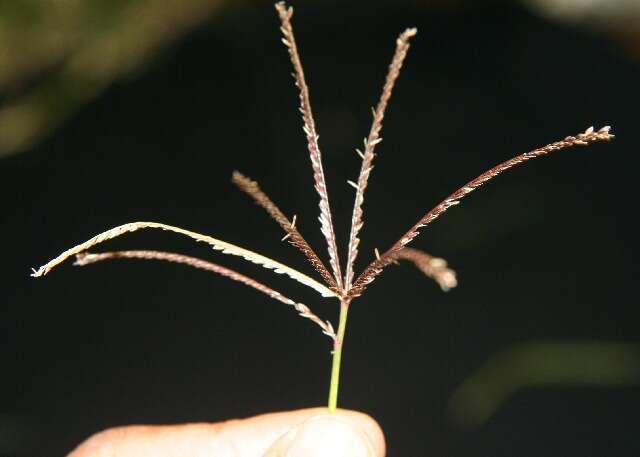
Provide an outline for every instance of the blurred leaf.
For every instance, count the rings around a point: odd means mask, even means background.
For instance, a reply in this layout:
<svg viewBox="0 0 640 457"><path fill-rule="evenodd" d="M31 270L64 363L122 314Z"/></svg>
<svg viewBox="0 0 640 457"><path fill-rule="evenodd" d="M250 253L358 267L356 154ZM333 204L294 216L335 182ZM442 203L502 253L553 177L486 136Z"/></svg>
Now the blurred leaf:
<svg viewBox="0 0 640 457"><path fill-rule="evenodd" d="M216 13L226 0L30 0L0 2L0 157L22 151L29 147L62 122L80 107L94 98L113 81L143 66L162 49Z"/></svg>
<svg viewBox="0 0 640 457"><path fill-rule="evenodd" d="M513 346L492 356L481 368L474 373L455 390L449 402L449 416L452 421L462 426L472 427L480 425L490 418L509 398L520 390L537 387L560 386L564 387L579 386L614 387L640 384L640 345L604 342L575 342L569 343L547 342L530 342Z"/></svg>

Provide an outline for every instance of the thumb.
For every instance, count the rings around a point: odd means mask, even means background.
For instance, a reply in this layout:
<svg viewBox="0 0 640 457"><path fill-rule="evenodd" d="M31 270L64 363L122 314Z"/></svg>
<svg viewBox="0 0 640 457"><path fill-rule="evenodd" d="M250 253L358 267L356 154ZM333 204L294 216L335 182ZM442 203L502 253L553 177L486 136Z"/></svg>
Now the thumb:
<svg viewBox="0 0 640 457"><path fill-rule="evenodd" d="M384 439L383 439L378 425L367 416L363 415L354 416L352 412L339 411L333 414L324 413L313 416L292 428L275 442L275 443L263 457L384 457L385 453Z"/></svg>

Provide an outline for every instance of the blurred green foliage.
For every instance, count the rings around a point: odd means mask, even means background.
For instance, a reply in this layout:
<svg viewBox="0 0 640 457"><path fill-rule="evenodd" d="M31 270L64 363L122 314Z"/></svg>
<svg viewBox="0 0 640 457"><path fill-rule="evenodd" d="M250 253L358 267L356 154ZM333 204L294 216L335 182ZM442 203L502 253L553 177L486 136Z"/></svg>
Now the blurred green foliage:
<svg viewBox="0 0 640 457"><path fill-rule="evenodd" d="M24 150L98 94L113 81L143 66L164 47L219 11L225 0L9 0L0 3L0 157Z"/></svg>
<svg viewBox="0 0 640 457"><path fill-rule="evenodd" d="M612 387L640 385L640 345L606 342L557 342L535 341L512 346L492 356L485 364L462 383L456 390L450 399L449 408L450 419L459 425L471 427L480 425L490 418L509 398L521 390L539 387L570 387L581 386Z"/></svg>

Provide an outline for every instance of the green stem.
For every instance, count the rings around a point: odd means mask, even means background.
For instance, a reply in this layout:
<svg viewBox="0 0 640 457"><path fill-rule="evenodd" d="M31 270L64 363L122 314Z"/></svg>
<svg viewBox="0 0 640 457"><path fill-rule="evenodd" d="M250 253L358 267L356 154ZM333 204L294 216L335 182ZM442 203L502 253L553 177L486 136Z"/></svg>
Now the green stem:
<svg viewBox="0 0 640 457"><path fill-rule="evenodd" d="M347 320L347 316L350 302L342 301L340 307L339 323L337 335L334 342L332 367L330 385L328 403L328 409L330 413L335 412L337 407L341 360L342 351Z"/></svg>

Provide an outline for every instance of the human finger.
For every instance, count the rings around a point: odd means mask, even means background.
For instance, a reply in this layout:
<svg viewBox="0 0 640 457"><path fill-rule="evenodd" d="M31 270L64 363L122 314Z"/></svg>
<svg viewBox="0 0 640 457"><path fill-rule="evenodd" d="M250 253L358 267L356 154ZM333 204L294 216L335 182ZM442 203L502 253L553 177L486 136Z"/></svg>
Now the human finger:
<svg viewBox="0 0 640 457"><path fill-rule="evenodd" d="M140 425L114 428L94 435L73 451L68 457L137 457L147 455L162 457L261 457L269 451L271 456L285 456L286 444L307 443L314 429L322 434L329 444L344 443L348 447L360 440L372 457L383 457L385 450L384 437L378 424L369 416L355 411L339 410L329 416L325 407L266 414L244 419L239 419L216 423L200 423L164 426L148 426ZM336 454L307 454L308 457ZM298 436L298 440L291 440L292 436ZM297 452L295 446L291 452Z"/></svg>

